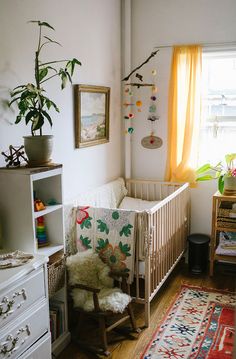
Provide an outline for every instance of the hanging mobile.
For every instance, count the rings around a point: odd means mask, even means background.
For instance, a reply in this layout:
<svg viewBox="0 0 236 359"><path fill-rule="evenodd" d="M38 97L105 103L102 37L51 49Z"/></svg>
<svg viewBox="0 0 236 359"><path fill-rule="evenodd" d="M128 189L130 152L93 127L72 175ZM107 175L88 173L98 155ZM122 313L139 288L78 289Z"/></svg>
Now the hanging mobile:
<svg viewBox="0 0 236 359"><path fill-rule="evenodd" d="M144 137L141 141L142 146L145 148L150 149L154 149L162 147L163 141L160 137L154 135L154 130L152 130L149 136ZM160 118L156 116L152 116L147 119L151 121L151 125L153 128L153 123Z"/></svg>
<svg viewBox="0 0 236 359"><path fill-rule="evenodd" d="M141 140L141 143L144 148L150 149L154 149L159 148L162 146L163 142L161 138L155 135L154 127L155 121L159 120L160 117L156 114L157 110L156 102L157 98L156 95L157 89L156 85L152 86L149 109L149 114L147 120L150 121L151 129L150 135L145 137ZM156 74L156 70L152 70L152 75L155 76Z"/></svg>

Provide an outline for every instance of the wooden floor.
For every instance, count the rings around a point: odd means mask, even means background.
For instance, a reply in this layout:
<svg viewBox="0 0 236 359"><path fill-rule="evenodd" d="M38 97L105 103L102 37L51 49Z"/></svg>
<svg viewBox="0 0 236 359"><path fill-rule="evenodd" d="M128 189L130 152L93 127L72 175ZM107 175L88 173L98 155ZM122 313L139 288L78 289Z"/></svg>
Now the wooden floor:
<svg viewBox="0 0 236 359"><path fill-rule="evenodd" d="M178 265L165 283L152 301L151 306L151 324L149 328L143 329L137 340L123 340L115 344L110 344L109 347L111 354L108 358L117 359L139 359L142 353L152 336L158 324L164 315L169 305L180 288L182 283L186 283L194 285L222 289L226 289L230 291L235 291L235 272L236 274L235 267L229 265L217 264L214 277L210 278L208 274L196 275L198 276L189 273L186 265L182 260ZM58 359L89 359L102 358L94 354L88 352L86 353L80 350L80 349L75 343L71 343L58 357ZM142 327L144 323L142 305L136 305L134 309L137 322L140 327Z"/></svg>

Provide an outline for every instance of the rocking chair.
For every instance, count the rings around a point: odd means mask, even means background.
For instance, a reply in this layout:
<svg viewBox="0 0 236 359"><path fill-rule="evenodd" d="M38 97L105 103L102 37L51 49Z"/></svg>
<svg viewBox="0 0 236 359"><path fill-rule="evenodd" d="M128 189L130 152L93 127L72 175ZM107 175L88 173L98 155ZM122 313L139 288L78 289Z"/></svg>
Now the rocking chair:
<svg viewBox="0 0 236 359"><path fill-rule="evenodd" d="M81 348L108 356L109 355L108 346L107 333L113 330L122 333L117 327L129 318L133 332L139 333L134 316L131 303L131 297L125 293L128 289L127 278L128 274L124 272L111 272L110 268L100 259L98 255L87 251L87 252L78 253L67 258L67 266L69 278L69 292L73 302L73 319L75 319L75 311L78 315L77 324L77 329L79 329L80 319L84 318L85 320L89 318L95 319L99 333L100 340L100 344L95 346L88 340L82 340L80 336L74 338ZM115 280L121 278L120 288L113 286ZM128 333L129 338L133 339L135 338Z"/></svg>

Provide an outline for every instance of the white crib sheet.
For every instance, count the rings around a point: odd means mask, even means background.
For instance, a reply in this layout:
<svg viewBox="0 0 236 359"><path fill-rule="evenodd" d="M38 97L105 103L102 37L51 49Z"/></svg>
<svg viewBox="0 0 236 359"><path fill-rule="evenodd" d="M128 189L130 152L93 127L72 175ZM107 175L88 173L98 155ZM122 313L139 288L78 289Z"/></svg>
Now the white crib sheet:
<svg viewBox="0 0 236 359"><path fill-rule="evenodd" d="M125 196L121 202L119 206L119 209L134 210L142 211L145 210L150 209L160 202L161 201L151 201L143 200L138 198L128 197L130 196Z"/></svg>

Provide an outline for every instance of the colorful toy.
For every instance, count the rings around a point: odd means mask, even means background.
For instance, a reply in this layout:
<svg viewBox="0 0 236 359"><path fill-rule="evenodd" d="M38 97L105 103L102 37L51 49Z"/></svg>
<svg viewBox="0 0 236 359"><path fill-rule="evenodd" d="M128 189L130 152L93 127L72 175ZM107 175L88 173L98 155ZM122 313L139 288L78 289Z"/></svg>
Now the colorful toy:
<svg viewBox="0 0 236 359"><path fill-rule="evenodd" d="M37 224L36 225L36 236L38 243L38 247L42 247L47 245L49 244L48 241L47 237L45 224L44 220L44 216L41 216L36 219Z"/></svg>
<svg viewBox="0 0 236 359"><path fill-rule="evenodd" d="M37 212L45 209L46 208L42 201L40 199L36 199L35 201L34 199L34 210Z"/></svg>

